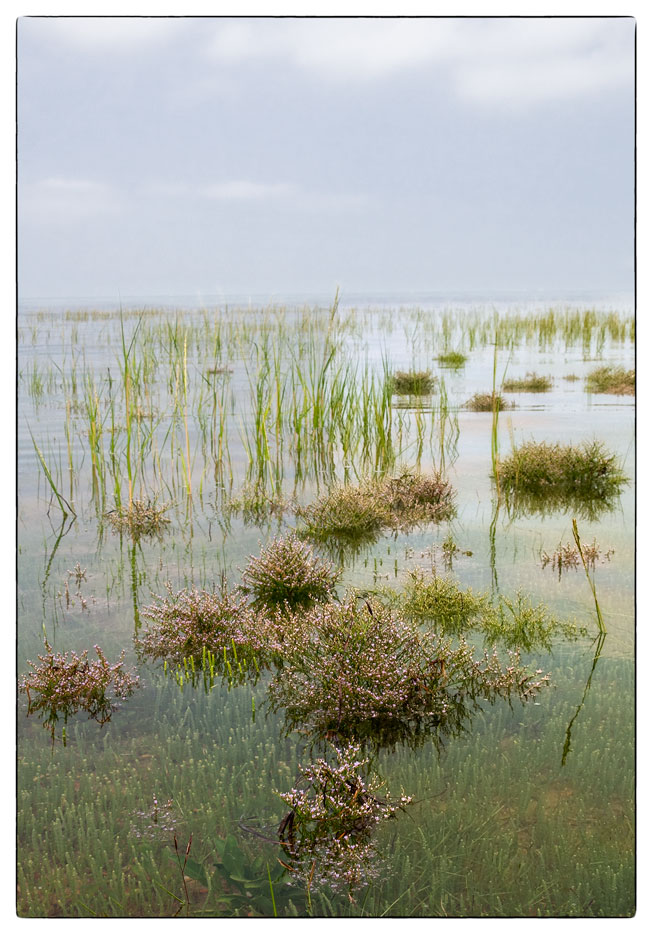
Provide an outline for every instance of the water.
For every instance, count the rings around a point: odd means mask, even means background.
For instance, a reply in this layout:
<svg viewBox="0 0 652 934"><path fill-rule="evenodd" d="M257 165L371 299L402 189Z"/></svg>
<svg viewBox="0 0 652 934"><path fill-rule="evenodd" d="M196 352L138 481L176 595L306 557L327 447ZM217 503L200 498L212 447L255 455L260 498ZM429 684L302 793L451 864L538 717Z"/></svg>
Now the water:
<svg viewBox="0 0 652 934"><path fill-rule="evenodd" d="M181 688L157 666L137 660L132 644L145 606L170 582L173 588L238 584L249 553L297 521L291 508L253 525L225 507L246 481L264 483L267 493L307 504L337 481L391 466L379 455L381 438L360 425L349 443L306 430L307 414L293 437L285 422L293 406L290 382L279 404L273 389L292 371L323 360L329 311L167 310L125 313L126 347L134 336L131 408L125 406L120 320L110 307L87 313L71 304L22 308L19 318L18 671L42 652L44 636L58 652L102 649L112 661L126 648L128 665L137 667L143 685L103 727L79 714L67 723L67 743L54 742L19 697L18 795L19 911L23 915L130 916L269 914L444 916L623 916L634 911L633 820L634 490L626 486L615 508L594 521L578 518L581 538L614 553L595 567L595 583L608 634L598 643L592 594L582 568L558 575L542 565L542 554L572 540L570 511L510 518L503 505L496 514L491 472L491 413L474 413L461 407L475 392L491 390L493 376L492 313L480 299L385 300L343 304L335 320L336 361L348 361L344 384L366 380L370 391L382 383L383 369L429 369L445 381L447 403L436 392L424 403L393 401L391 439L397 464L444 469L456 492L457 516L449 523L388 535L346 561L341 588L399 585L416 566L446 574L441 545L451 535L459 548L450 572L462 587L511 597L520 590L565 619L574 618L593 635L532 652L522 660L551 674L551 684L533 703L481 705L460 737L379 752L374 766L393 795L411 794L416 802L379 827L359 885L350 896L336 879L316 875L312 888L283 870L274 834L287 809L276 793L290 790L315 751L301 733L285 734L283 715L265 709L267 676L243 687ZM634 410L632 397L586 394L585 375L604 362L633 367L631 336L616 340L596 324L584 335L521 330L516 344L499 348L497 371L514 379L532 371L555 377L551 393L510 395L517 405L499 415L499 452L531 439L569 444L597 438L618 455L630 479L634 471ZM160 539L115 534L103 515L127 498L128 470L132 467L134 495L166 505L170 526ZM89 410L97 398L103 462L93 471ZM36 454L33 436L57 488L77 513L63 518ZM552 302L520 303L505 295L500 314L547 312ZM464 350L469 359L459 370L441 369L433 358L447 348ZM263 433L255 420L257 386L269 404ZM186 884L175 855L174 834L182 857L192 834ZM625 316L623 303L587 306ZM554 306L559 311L584 307L579 300ZM129 417L133 418L131 453L126 449ZM86 571L77 586L75 565Z"/></svg>

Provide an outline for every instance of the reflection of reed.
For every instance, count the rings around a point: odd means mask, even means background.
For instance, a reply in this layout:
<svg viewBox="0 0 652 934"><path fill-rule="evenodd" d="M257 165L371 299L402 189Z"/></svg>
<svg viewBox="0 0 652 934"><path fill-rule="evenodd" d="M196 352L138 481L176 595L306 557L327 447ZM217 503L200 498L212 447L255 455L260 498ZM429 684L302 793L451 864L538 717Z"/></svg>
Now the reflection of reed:
<svg viewBox="0 0 652 934"><path fill-rule="evenodd" d="M492 581L492 594L496 594L499 590L496 560L496 529L500 506L500 497L496 496L493 514L489 529L489 541L490 545L489 552Z"/></svg>
<svg viewBox="0 0 652 934"><path fill-rule="evenodd" d="M606 636L606 632L601 632L596 641L596 648L591 669L584 690L581 701L576 710L568 725L561 760L561 766L564 766L571 747L571 733L573 725L584 705L591 683L593 675L603 647Z"/></svg>

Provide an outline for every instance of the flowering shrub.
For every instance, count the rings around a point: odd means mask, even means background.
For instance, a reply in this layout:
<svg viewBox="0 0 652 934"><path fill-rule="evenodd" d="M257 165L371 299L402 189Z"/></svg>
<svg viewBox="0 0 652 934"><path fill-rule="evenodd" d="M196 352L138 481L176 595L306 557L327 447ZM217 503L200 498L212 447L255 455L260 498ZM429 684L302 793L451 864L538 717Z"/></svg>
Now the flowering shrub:
<svg viewBox="0 0 652 934"><path fill-rule="evenodd" d="M303 606L326 600L331 596L339 574L330 563L324 562L316 555L310 545L301 541L293 531L288 537L275 539L266 546L258 557L251 556L248 564L243 573L244 590L253 594L257 605L271 605L286 604L290 606Z"/></svg>
<svg viewBox="0 0 652 934"><path fill-rule="evenodd" d="M456 647L433 633L424 633L378 601L361 603L351 594L343 604L318 606L306 614L306 626L312 637L297 642L269 689L273 708L285 708L289 727L304 724L321 733L359 737L381 737L385 743L404 739L422 728L436 728L448 732L459 730L479 698L492 701L499 697L517 697L524 701L535 694L547 680L539 671L530 676L518 663L518 655L512 656L510 666L503 668L495 652L475 660L473 649L463 641Z"/></svg>
<svg viewBox="0 0 652 934"><path fill-rule="evenodd" d="M274 645L273 626L256 613L243 597L239 598L225 591L217 593L193 589L184 589L175 593L169 584L166 597L157 597L158 603L143 608L140 616L153 621L152 625L135 639L137 648L141 654L153 659L160 659L188 670L187 662L191 663L190 678L196 667L229 674L231 680L247 680L253 670L257 672L259 663L264 663L270 647ZM243 675L242 679L235 678L236 674Z"/></svg>
<svg viewBox="0 0 652 934"><path fill-rule="evenodd" d="M96 661L88 662L86 650L80 655L74 652L62 654L53 652L51 646L45 641L46 655L39 655L40 666L28 661L32 671L19 681L19 691L26 694L28 699L28 715L41 711L48 714L43 726L51 731L53 742L57 722L61 716L66 724L69 716L82 710L101 724L106 723L118 706L114 700L131 696L139 683L139 678L134 674L124 670L124 650L117 663L110 665L99 646L94 647L98 657Z"/></svg>
<svg viewBox="0 0 652 934"><path fill-rule="evenodd" d="M350 743L341 750L333 746L337 761L334 765L322 757L300 769L301 777L297 787L278 795L291 809L279 826L279 839L291 864L287 866L293 874L309 884L329 883L333 888L343 884L350 888L378 874L379 866L371 867L370 862L375 853L370 837L374 827L411 803L412 798L405 795L393 800L389 794L378 795L382 784L377 778L367 782L362 773L370 760L360 757L361 747Z"/></svg>

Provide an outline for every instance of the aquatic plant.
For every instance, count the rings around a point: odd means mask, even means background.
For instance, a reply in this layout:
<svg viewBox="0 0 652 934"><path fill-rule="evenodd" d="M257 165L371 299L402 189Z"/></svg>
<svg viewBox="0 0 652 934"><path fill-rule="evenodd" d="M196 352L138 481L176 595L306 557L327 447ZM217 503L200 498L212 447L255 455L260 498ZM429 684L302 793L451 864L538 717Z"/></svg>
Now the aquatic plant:
<svg viewBox="0 0 652 934"><path fill-rule="evenodd" d="M388 792L380 794L383 783L377 776L366 777L370 760L361 755L361 745L350 743L340 748L329 743L335 762L321 757L304 766L299 766L300 779L289 792L276 793L291 809L279 825L279 838L284 851L284 863L291 873L308 887L328 884L331 889L350 891L378 876L381 867L371 862L376 853L370 835L380 822L392 818L412 802L412 797L403 794L393 799Z"/></svg>
<svg viewBox="0 0 652 934"><path fill-rule="evenodd" d="M54 742L56 726L60 718L64 720L63 739L65 744L65 725L72 714L82 711L102 725L110 720L112 714L118 707L117 700L129 697L139 685L139 677L124 668L125 651L123 651L118 662L110 664L99 646L94 646L98 659L89 662L85 650L79 656L76 652L54 653L46 639L45 644L46 654L38 656L40 665L27 660L32 670L18 681L19 692L28 695L28 716L36 713L47 714L43 726L49 730Z"/></svg>
<svg viewBox="0 0 652 934"><path fill-rule="evenodd" d="M461 633L472 626L473 621L486 606L488 601L486 595L476 594L470 588L463 592L451 578L426 573L423 569L419 568L408 572L407 582L400 591L387 588L378 593L408 619L420 623L428 622L441 634Z"/></svg>
<svg viewBox="0 0 652 934"><path fill-rule="evenodd" d="M258 483L245 483L239 493L228 501L225 510L228 514L240 514L247 525L261 525L269 521L271 517L280 519L286 510L290 508L290 501L281 495L268 492L264 484Z"/></svg>
<svg viewBox="0 0 652 934"><path fill-rule="evenodd" d="M453 487L438 473L423 474L403 469L398 475L369 479L356 486L338 487L309 506L296 510L306 525L299 532L316 540L326 540L331 537L372 541L385 529L404 529L423 523L446 521L455 515Z"/></svg>
<svg viewBox="0 0 652 934"><path fill-rule="evenodd" d="M327 600L331 597L340 574L331 564L322 560L308 543L299 539L294 531L285 537L275 538L263 548L259 556L251 556L242 576L244 591L253 595L255 605L262 606L287 605L291 607L307 606L315 602Z"/></svg>
<svg viewBox="0 0 652 934"><path fill-rule="evenodd" d="M435 379L429 371L421 371L411 370L409 371L395 371L390 378L391 382L391 392L398 395L424 395L429 394L433 391L435 383Z"/></svg>
<svg viewBox="0 0 652 934"><path fill-rule="evenodd" d="M516 512L544 512L562 508L568 508L590 518L611 507L627 481L615 454L609 452L599 440L591 440L578 445L564 445L530 441L512 450L511 455L498 463L498 474L502 490L505 494L508 508Z"/></svg>
<svg viewBox="0 0 652 934"><path fill-rule="evenodd" d="M547 679L538 671L531 675L519 666L517 657L504 669L495 653L476 661L471 648L462 641L457 648L432 633L424 632L376 599L360 601L351 593L342 604L328 604L315 607L304 616L311 637L297 643L269 688L269 698L274 709L284 708L290 729L302 725L323 734L335 734L360 740L365 737L391 742L416 730L459 731L478 699L518 696L522 701L536 694Z"/></svg>
<svg viewBox="0 0 652 934"><path fill-rule="evenodd" d="M499 643L508 648L530 651L539 648L551 649L555 639L562 638L566 640L574 641L587 635L587 630L573 621L560 620L550 613L548 607L543 604L532 605L529 597L517 592L513 599L502 595L497 602L484 606L477 622L477 627L489 644Z"/></svg>
<svg viewBox="0 0 652 934"><path fill-rule="evenodd" d="M449 351L438 355L436 359L440 365L455 368L463 366L466 362L468 358L466 355L460 352L453 351Z"/></svg>
<svg viewBox="0 0 652 934"><path fill-rule="evenodd" d="M500 394L488 393L476 393L465 403L463 407L476 412L481 412L498 410L501 411L507 408L514 408L514 403L508 403Z"/></svg>
<svg viewBox="0 0 652 934"><path fill-rule="evenodd" d="M257 614L244 597L239 597L225 590L218 592L194 589L184 589L174 592L168 583L166 596L158 596L155 603L140 609L140 615L153 623L134 639L140 653L150 658L180 664L191 658L197 666L220 664L223 659L231 665L246 657L253 658L269 647L269 632L265 620Z"/></svg>
<svg viewBox="0 0 652 934"><path fill-rule="evenodd" d="M599 393L605 393L621 395L635 395L635 369L628 370L622 367L610 366L602 366L590 372L586 378L585 386L588 392Z"/></svg>
<svg viewBox="0 0 652 934"><path fill-rule="evenodd" d="M541 553L542 569L550 565L552 569L557 571L560 578L562 571L579 568L581 561L581 556L576 544L568 543L563 546L560 541L559 546L550 554L544 551ZM613 548L603 552L594 537L592 544L582 544L582 552L586 564L593 570L598 562L602 563L609 561L614 552Z"/></svg>
<svg viewBox="0 0 652 934"><path fill-rule="evenodd" d="M135 541L144 536L150 536L161 537L171 520L164 515L169 506L158 506L149 500L145 501L133 499L128 505L120 509L115 509L108 512L104 516L108 521L113 531L117 533L127 532Z"/></svg>
<svg viewBox="0 0 652 934"><path fill-rule="evenodd" d="M503 390L510 392L548 392L552 387L552 378L547 376L539 375L529 372L526 376L518 379L504 380L502 386Z"/></svg>

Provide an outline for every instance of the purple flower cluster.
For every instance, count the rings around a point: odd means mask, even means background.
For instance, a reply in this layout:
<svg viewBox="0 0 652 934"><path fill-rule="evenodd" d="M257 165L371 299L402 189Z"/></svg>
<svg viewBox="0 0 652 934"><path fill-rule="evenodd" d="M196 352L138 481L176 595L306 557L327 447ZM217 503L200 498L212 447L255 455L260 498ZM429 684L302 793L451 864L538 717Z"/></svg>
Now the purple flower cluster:
<svg viewBox="0 0 652 934"><path fill-rule="evenodd" d="M287 536L274 539L262 550L259 556L251 556L248 564L243 573L244 589L252 594L258 605L275 605L304 606L329 599L340 575L331 564L320 559L309 544L301 541L294 531Z"/></svg>

